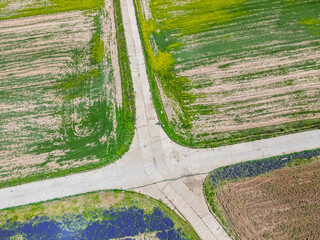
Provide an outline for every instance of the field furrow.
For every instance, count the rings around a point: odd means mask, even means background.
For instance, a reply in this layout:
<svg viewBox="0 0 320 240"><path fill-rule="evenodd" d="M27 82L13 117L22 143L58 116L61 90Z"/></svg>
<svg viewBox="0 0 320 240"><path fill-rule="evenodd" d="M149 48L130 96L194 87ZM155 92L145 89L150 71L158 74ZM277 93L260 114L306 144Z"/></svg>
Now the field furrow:
<svg viewBox="0 0 320 240"><path fill-rule="evenodd" d="M10 1L6 6L0 5L0 151L0 183L15 184L21 181L32 181L42 178L65 175L74 171L86 170L113 162L127 150L133 136L134 112L133 99L130 91L122 100L122 84L124 80L124 89L131 87L131 74L127 67L126 48L121 49L122 65L126 70L120 69L118 55L118 38L123 37L123 32L115 33L121 21L116 25L113 1L106 0L74 1L36 1L32 0L26 5L25 1ZM129 109L124 109L124 104Z"/></svg>
<svg viewBox="0 0 320 240"><path fill-rule="evenodd" d="M320 40L320 2L315 0L290 1L280 0L275 1L265 0L230 0L224 1L202 0L189 1L181 0L168 1L136 0L147 58L150 64L151 82L154 77L161 85L163 93L155 95L155 101L165 101L164 105L159 104L159 111L166 111L171 118L162 117L161 121L168 126L165 130L174 138L187 145L202 146L216 146L261 138L319 127L320 111ZM163 95L164 92L174 103L170 103ZM177 104L181 107L172 107ZM143 16L149 16L148 20ZM206 136L205 140L200 136ZM172 114L173 108L176 113Z"/></svg>

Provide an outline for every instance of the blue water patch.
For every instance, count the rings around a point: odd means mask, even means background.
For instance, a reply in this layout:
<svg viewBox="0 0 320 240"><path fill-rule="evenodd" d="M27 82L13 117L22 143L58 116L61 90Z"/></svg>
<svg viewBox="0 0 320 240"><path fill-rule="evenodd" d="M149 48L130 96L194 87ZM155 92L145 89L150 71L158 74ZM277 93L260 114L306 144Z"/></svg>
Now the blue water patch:
<svg viewBox="0 0 320 240"><path fill-rule="evenodd" d="M134 207L117 209L113 208L90 213L90 221L84 214L78 215L66 215L56 219L52 219L48 217L35 217L24 222L10 221L0 227L0 239L5 240L17 235L23 235L26 239L35 240L44 239L49 240L64 239L62 240L77 239L81 240L100 239L111 239L120 238L130 240L135 236L145 233L153 233L161 240L187 240L185 233L180 229L175 229L173 221L162 211L158 208L154 208L152 213L146 214L144 210Z"/></svg>
<svg viewBox="0 0 320 240"><path fill-rule="evenodd" d="M282 168L288 163L291 163L293 159L309 159L316 156L320 156L320 148L315 150L309 151L291 154L289 155L271 158L258 160L254 161L245 162L229 166L215 171L210 174L209 179L210 183L213 187L218 185L222 182L228 180L235 180L247 177L252 177L269 172L270 171Z"/></svg>

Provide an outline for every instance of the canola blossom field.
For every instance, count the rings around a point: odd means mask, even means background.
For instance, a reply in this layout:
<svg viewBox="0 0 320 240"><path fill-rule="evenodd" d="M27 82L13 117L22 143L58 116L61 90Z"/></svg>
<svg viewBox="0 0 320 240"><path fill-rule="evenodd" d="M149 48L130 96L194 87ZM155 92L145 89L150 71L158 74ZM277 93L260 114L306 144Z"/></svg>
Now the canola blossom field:
<svg viewBox="0 0 320 240"><path fill-rule="evenodd" d="M63 1L59 0L43 1L9 1L0 4L0 149L0 187L4 187L51 177L59 176L78 171L92 169L112 162L121 157L128 149L133 137L135 116L133 89L126 48L119 1L101 0L82 1L78 0Z"/></svg>
<svg viewBox="0 0 320 240"><path fill-rule="evenodd" d="M192 239L199 239L189 224L185 222L171 210L161 203L146 196L130 192L114 191L92 193L50 202L43 203L0 211L0 239L124 239L128 240L135 239L183 240Z"/></svg>
<svg viewBox="0 0 320 240"><path fill-rule="evenodd" d="M154 100L163 127L171 138L182 144L197 147L212 147L259 139L311 129L319 128L320 120L320 68L320 2L316 0L224 0L193 0L189 1L181 0L166 1L162 0L135 0L144 49L147 61L148 73Z"/></svg>

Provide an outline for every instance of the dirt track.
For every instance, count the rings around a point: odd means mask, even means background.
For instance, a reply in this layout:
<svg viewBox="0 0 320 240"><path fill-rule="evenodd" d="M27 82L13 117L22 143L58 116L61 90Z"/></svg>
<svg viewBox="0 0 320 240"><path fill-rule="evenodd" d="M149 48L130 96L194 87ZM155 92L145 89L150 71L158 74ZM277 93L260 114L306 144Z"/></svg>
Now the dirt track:
<svg viewBox="0 0 320 240"><path fill-rule="evenodd" d="M320 156L316 162L300 167L285 168L266 175L253 178L249 178L225 185L216 194L218 200L224 210L232 228L239 237L246 240L253 239L319 239L320 229L320 216L319 212L320 202L320 181L319 177L320 171Z"/></svg>

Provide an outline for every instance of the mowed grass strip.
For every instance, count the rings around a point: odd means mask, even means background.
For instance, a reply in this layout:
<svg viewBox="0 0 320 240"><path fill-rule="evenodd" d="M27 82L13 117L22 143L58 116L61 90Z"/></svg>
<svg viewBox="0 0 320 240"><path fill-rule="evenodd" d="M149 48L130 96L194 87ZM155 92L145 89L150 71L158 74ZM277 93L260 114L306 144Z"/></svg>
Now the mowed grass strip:
<svg viewBox="0 0 320 240"><path fill-rule="evenodd" d="M175 140L183 144L196 147L211 147L270 137L319 127L320 107L320 68L319 70L320 2L315 0L309 1L232 0L224 1L203 0L191 1L178 0L172 1L152 1L136 0L137 11L146 55L149 66L149 76L158 113L166 131ZM182 86L180 96L173 91L174 87ZM177 80L183 78L183 82Z"/></svg>
<svg viewBox="0 0 320 240"><path fill-rule="evenodd" d="M127 151L132 140L134 131L135 111L130 69L128 59L126 55L126 46L121 43L123 47L118 47L118 43L124 36L120 12L114 8L112 0L102 4L97 0L96 4L100 4L98 10L94 7L89 11L71 11L13 19L1 20L0 29L1 34L0 39L0 72L1 80L0 84L1 112L0 121L1 125L0 136L0 187L4 187L51 177L56 177L79 171L89 170L112 162L119 158ZM114 14L120 20L115 24ZM118 55L122 60L120 65Z"/></svg>

